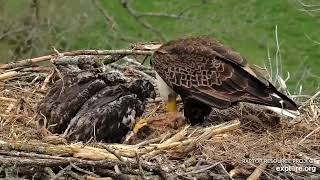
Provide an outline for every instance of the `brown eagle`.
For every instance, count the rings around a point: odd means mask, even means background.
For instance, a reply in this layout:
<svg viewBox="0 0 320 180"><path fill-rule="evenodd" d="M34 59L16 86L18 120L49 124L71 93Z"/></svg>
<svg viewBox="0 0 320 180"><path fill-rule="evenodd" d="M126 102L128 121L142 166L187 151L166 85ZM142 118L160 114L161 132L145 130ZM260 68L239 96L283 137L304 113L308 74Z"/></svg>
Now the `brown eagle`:
<svg viewBox="0 0 320 180"><path fill-rule="evenodd" d="M176 97L178 93L181 97L184 105L184 114L191 124L201 123L209 114L213 107L221 109L227 108L241 102L245 102L263 105L272 110L285 115L293 117L300 115L296 103L281 93L267 80L257 71L248 64L246 60L239 53L215 40L208 38L201 37L199 38L190 38L175 40L167 43L163 45L154 52L151 63L157 73L157 85L161 95L167 103L169 111L176 111Z"/></svg>

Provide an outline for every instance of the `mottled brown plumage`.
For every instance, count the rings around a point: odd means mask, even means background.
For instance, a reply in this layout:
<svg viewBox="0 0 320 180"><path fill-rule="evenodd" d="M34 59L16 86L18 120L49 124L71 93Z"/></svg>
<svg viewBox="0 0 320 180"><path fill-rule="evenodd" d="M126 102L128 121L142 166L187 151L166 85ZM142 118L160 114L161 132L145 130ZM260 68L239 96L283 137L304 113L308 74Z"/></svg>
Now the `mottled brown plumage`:
<svg viewBox="0 0 320 180"><path fill-rule="evenodd" d="M131 129L138 117L142 116L145 109L146 100L150 97L154 98L155 94L154 87L149 81L141 79L135 80L129 83L120 73L114 71L103 73L85 70L83 71L66 73L63 78L56 82L49 91L44 99L39 104L36 119L40 129L47 128L52 133L62 134L68 141L87 141L94 137L98 141L119 143Z"/></svg>
<svg viewBox="0 0 320 180"><path fill-rule="evenodd" d="M155 51L153 56L152 63L156 71L159 75L166 83L170 87L181 96L185 104L194 105L198 106L203 104L218 108L227 108L239 102L247 102L282 108L297 111L297 105L287 97L276 90L277 89L257 71L248 65L247 61L239 53L228 47L214 40L207 38L188 38L168 42ZM184 114L191 113L192 109L192 108Z"/></svg>

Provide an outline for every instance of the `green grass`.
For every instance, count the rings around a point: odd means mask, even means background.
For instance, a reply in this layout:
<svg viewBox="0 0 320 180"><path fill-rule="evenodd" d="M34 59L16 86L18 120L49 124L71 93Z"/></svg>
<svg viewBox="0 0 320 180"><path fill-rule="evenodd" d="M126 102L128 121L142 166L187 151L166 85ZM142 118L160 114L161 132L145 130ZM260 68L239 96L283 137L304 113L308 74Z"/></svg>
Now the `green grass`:
<svg viewBox="0 0 320 180"><path fill-rule="evenodd" d="M320 45L312 41L320 41L319 31L320 25L320 19L312 16L300 10L302 6L294 0L271 0L267 1L253 0L241 1L237 0L219 1L208 0L206 4L201 5L201 0L172 0L168 1L160 0L145 1L135 0L131 4L132 8L140 12L158 12L170 14L178 14L183 12L184 19L177 19L162 17L143 17L142 20L149 22L153 27L161 31L167 40L188 36L209 35L221 41L237 50L253 64L261 66L266 62L268 49L269 48L273 64L275 64L276 45L275 36L275 27L278 26L278 35L283 65L283 74L290 72L291 77L288 83L291 92L296 89L297 82L302 82L303 88L306 93L311 93L319 90L320 80ZM128 47L131 43L147 41L160 41L159 35L145 28L134 19L121 5L120 1L114 0L105 0L101 2L105 9L114 19L117 23L117 32L113 31L100 13L89 1L79 0L71 0L67 1L58 0L54 1L41 1L41 12L42 18L50 19L49 26L40 26L37 31L39 36L35 41L34 46L39 46L38 50L33 51L32 56L44 54L50 51L51 45L63 51L73 49L104 49ZM1 1L5 6L4 11L0 14L0 18L11 17L6 20L21 22L21 18L29 12L28 0L22 4L19 0ZM13 48L6 38L0 41L0 57L2 62L9 58L4 47ZM186 11L182 11L191 6L194 7Z"/></svg>

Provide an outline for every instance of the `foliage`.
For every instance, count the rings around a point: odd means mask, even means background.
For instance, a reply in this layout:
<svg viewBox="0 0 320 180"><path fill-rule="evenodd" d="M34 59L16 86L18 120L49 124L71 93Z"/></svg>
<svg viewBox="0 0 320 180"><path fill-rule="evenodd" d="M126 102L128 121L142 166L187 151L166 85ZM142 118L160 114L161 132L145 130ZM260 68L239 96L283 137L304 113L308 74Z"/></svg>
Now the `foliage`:
<svg viewBox="0 0 320 180"><path fill-rule="evenodd" d="M276 50L275 29L276 25L279 41L280 53L283 66L283 77L290 71L290 77L288 84L291 91L297 93L301 84L305 92L315 92L319 87L320 47L319 43L320 39L318 35L320 24L319 13L305 10L311 10L304 2L296 0L285 0L281 1L275 0L266 1L250 0L244 1L230 0L226 1L216 0L189 0L181 1L177 0L163 1L158 0L150 1L135 0L127 1L138 17L136 18L122 5L120 0L106 0L102 1L96 0L70 0L66 1L60 0L28 0L22 1L14 0L8 1L0 0L0 62L4 62L43 55L51 52L53 47L61 51L80 49L100 49L123 48L137 42L152 41L163 41L185 36L206 35L212 36L237 50L251 62L260 66L268 65L268 48L270 53L271 60L275 69ZM140 22L146 22L161 33L146 27ZM147 14L145 17L143 13L163 13L158 16ZM112 21L108 20L106 16L111 17ZM105 14L101 13L100 7ZM170 17L174 15L179 17Z"/></svg>

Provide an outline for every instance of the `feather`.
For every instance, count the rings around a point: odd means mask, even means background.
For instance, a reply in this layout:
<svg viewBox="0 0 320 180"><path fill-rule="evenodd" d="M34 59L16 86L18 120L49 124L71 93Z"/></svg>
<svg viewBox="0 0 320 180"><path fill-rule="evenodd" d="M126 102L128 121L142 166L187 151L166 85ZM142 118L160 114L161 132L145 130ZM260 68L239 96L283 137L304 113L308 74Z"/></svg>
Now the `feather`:
<svg viewBox="0 0 320 180"><path fill-rule="evenodd" d="M75 74L69 74L64 77L64 81L60 80L55 83L42 102L38 105L38 113L36 118L39 123L40 128L45 127L52 133L57 133L62 134L68 141L87 141L94 137L97 141L112 142L121 142L122 138L125 136L135 123L136 118L143 114L145 107L146 98L155 97L155 93L153 85L148 80L135 80L130 84L125 81L122 76L114 72L98 74L89 72L79 72Z"/></svg>
<svg viewBox="0 0 320 180"><path fill-rule="evenodd" d="M240 54L232 49L214 40L207 38L185 38L187 39L175 40L163 45L153 54L152 63L157 73L165 83L177 93L186 98L192 99L210 106L223 109L231 106L240 102L246 102L264 105L271 107L283 108L292 111L298 111L297 105L293 101L283 94L277 91L271 83L267 80L256 70L248 65L246 59L240 56ZM277 97L273 96L276 93Z"/></svg>

